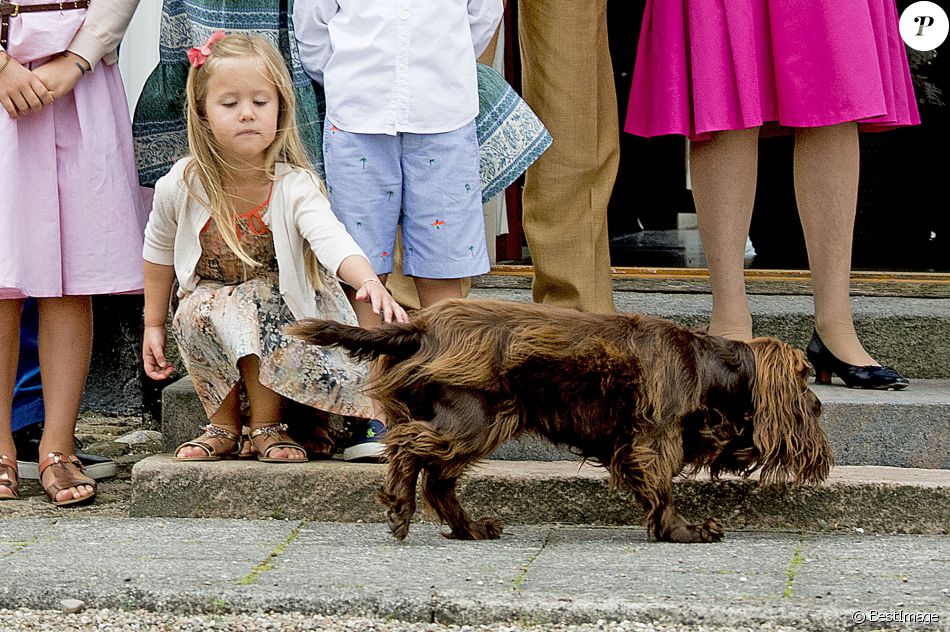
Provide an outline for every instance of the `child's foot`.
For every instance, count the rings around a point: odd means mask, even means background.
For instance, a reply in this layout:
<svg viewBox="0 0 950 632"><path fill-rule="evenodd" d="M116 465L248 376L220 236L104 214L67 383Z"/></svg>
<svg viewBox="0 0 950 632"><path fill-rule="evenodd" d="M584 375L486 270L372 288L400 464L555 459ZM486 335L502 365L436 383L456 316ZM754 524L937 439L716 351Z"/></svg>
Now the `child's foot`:
<svg viewBox="0 0 950 632"><path fill-rule="evenodd" d="M387 431L385 425L377 419L371 419L367 424L365 435L359 438L344 450L343 455L344 460L348 461L371 462L378 463L385 460L385 447L381 440Z"/></svg>
<svg viewBox="0 0 950 632"><path fill-rule="evenodd" d="M242 437L240 450L236 458L243 459L252 459L257 457L258 453L254 445L249 439L248 434L249 429L246 426L242 428Z"/></svg>
<svg viewBox="0 0 950 632"><path fill-rule="evenodd" d="M174 459L181 461L217 461L224 457L229 457L234 455L238 449L240 441L239 435L227 429L211 424L203 427L204 433L195 439L182 444L176 449Z"/></svg>
<svg viewBox="0 0 950 632"><path fill-rule="evenodd" d="M258 453L258 460L263 462L286 463L299 463L308 461L305 450L289 436L284 425L279 423L272 423L256 427L252 425L249 436L251 442Z"/></svg>

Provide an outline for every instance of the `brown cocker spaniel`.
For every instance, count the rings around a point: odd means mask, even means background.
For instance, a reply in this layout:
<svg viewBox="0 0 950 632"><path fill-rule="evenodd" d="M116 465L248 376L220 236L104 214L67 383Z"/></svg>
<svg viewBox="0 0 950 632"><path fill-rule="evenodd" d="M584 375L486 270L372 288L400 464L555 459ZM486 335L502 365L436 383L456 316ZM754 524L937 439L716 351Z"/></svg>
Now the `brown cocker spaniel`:
<svg viewBox="0 0 950 632"><path fill-rule="evenodd" d="M385 324L371 331L330 321L306 320L288 328L288 332L314 344L338 346L360 359L378 359L378 375L368 392L380 402L388 418L387 453L389 463L386 484L380 493L394 537L405 539L415 509L416 481L423 471L422 498L451 529L450 537L465 539L497 539L502 527L495 518L470 519L456 498L456 482L466 469L512 438L528 431L570 448L609 469L611 486L626 485L644 505L648 533L657 541L708 542L723 538L721 522L711 517L701 524L688 524L673 508L670 480L685 469L708 468L713 477L723 472L746 475L760 468L760 481L767 483L793 478L798 483L819 483L827 477L834 458L819 421L821 404L806 383L808 368L802 352L777 339L759 338L745 344L694 332L667 321L644 315L600 315L538 305L495 301L451 300L415 313L410 324Z"/></svg>

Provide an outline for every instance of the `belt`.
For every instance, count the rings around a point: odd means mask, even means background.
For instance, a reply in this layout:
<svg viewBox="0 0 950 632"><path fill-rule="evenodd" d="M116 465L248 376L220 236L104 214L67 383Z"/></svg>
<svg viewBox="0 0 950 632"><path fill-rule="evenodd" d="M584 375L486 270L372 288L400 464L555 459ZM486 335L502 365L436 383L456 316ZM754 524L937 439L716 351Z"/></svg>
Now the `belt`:
<svg viewBox="0 0 950 632"><path fill-rule="evenodd" d="M72 0L72 1L30 5L23 5L5 0L0 0L0 46L6 49L9 26L9 19L23 13L28 13L50 11L59 11L88 8L90 4L91 0Z"/></svg>

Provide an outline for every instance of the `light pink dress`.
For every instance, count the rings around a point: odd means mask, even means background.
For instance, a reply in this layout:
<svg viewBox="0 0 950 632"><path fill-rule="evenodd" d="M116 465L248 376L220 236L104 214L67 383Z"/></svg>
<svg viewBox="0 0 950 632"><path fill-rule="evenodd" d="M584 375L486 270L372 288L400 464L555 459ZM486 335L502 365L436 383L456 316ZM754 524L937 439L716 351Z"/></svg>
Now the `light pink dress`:
<svg viewBox="0 0 950 632"><path fill-rule="evenodd" d="M810 127L857 121L862 132L920 123L905 50L898 30L899 18L894 0L648 0L644 14L625 127L625 131L645 137L677 133L698 141L709 137L709 132L753 128L770 122L786 127Z"/></svg>
<svg viewBox="0 0 950 632"><path fill-rule="evenodd" d="M72 92L41 111L14 120L0 108L0 299L135 292L143 288L142 243L147 214L139 193L127 101L117 66L98 63L94 71L85 73ZM25 66L34 68L66 49L83 21L85 9L22 14L10 20L8 53ZM27 0L21 4L39 4L47 0Z"/></svg>

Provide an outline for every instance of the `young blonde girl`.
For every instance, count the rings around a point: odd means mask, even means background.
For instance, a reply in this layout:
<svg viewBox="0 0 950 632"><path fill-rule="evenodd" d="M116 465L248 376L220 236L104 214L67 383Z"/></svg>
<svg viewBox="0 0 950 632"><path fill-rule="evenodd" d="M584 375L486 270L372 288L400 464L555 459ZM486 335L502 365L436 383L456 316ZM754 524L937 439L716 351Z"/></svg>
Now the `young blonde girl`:
<svg viewBox="0 0 950 632"><path fill-rule="evenodd" d="M288 436L280 417L284 398L343 415L370 416L370 403L359 391L366 370L337 351L309 346L283 335L281 327L301 317L322 317L353 323L357 321L336 278L357 289L357 297L386 321L408 319L382 285L363 253L333 215L318 179L312 174L295 125L295 102L291 78L278 52L264 38L216 32L203 46L189 50L191 63L186 90L190 157L179 161L156 185L154 204L145 235L145 324L142 363L152 379L167 379L173 368L165 359L165 320L173 279L178 279L180 300L172 322L173 335L210 421L199 438L180 445L174 456L181 460L216 460L239 451L243 400L249 409L249 437L261 461L306 462L306 452Z"/></svg>

